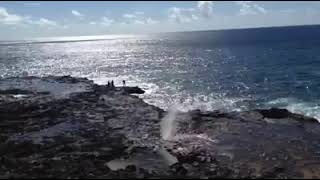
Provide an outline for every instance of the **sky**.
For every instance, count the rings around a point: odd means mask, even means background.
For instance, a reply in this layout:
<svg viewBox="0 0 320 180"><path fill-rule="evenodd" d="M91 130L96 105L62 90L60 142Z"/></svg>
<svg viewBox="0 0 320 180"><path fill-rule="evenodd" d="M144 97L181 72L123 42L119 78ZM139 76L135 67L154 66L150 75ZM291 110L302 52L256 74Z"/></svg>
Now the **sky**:
<svg viewBox="0 0 320 180"><path fill-rule="evenodd" d="M320 24L320 2L314 1L224 1L130 1L68 1L53 1L49 2L41 1L0 1L0 40L12 40L29 39L41 37L80 36L117 34L139 34L165 32L208 30L261 27L314 24Z"/></svg>

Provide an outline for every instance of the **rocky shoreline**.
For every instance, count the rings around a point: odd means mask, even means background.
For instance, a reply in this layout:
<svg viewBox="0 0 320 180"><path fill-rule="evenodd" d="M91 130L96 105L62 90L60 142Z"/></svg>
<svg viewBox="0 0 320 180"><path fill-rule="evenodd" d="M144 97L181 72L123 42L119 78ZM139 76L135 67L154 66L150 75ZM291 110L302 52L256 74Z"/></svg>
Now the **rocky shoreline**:
<svg viewBox="0 0 320 180"><path fill-rule="evenodd" d="M316 119L292 113L284 109L270 109L239 112L223 112L219 111L203 112L196 110L188 112L167 112L157 107L148 104L133 94L145 92L137 87L120 87L112 88L97 84L85 78L76 78L68 76L29 77L8 78L0 80L0 178L180 178L320 178L320 125Z"/></svg>

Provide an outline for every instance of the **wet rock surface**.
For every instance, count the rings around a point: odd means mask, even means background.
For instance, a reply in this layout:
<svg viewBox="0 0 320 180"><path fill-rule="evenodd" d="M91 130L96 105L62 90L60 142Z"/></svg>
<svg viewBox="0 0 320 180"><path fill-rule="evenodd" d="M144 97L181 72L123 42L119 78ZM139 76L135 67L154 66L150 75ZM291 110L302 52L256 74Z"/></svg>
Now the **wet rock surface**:
<svg viewBox="0 0 320 180"><path fill-rule="evenodd" d="M284 109L270 109L228 113L219 111L205 112L197 110L184 113L179 112L175 115L176 131L169 140L162 140L160 122L168 114L161 109L148 104L133 94L145 92L137 87L110 87L96 85L88 79L65 76L58 77L51 76L47 77L27 77L0 79L0 178L131 178L266 178L320 178L320 128L318 120L292 113Z"/></svg>

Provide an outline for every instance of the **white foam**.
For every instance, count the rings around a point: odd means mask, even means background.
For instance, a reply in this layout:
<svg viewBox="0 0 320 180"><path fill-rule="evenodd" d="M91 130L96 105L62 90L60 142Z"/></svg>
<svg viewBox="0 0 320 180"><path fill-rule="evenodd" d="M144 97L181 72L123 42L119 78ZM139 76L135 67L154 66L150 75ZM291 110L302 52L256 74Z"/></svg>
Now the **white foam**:
<svg viewBox="0 0 320 180"><path fill-rule="evenodd" d="M48 92L56 98L64 98L68 97L71 93L85 92L91 90L91 86L85 83L77 83L73 84L69 83L61 83L53 81L47 81L40 79L7 79L9 80L4 80L0 82L0 89L3 90L16 89L27 90L35 92Z"/></svg>
<svg viewBox="0 0 320 180"><path fill-rule="evenodd" d="M157 106L166 110L172 105L176 104L179 111L185 112L196 109L199 109L203 111L219 110L228 111L238 111L245 110L248 108L245 106L240 106L243 101L249 100L249 98L232 98L226 97L220 94L214 94L204 95L199 93L194 95L189 94L186 92L178 92L178 90L176 94L169 94L164 90L158 90L154 89L152 94L145 94L141 96L146 102Z"/></svg>
<svg viewBox="0 0 320 180"><path fill-rule="evenodd" d="M207 136L209 135L206 134L179 134L175 135L172 139L171 137L171 140L178 141L185 139L199 139L213 143L217 143L220 142L216 139L213 139Z"/></svg>
<svg viewBox="0 0 320 180"><path fill-rule="evenodd" d="M265 104L265 106L270 107L275 107L288 109L291 112L305 115L311 117L316 118L320 123L320 106L318 102L305 102L305 101L294 98L289 97L287 98L280 98L270 101Z"/></svg>
<svg viewBox="0 0 320 180"><path fill-rule="evenodd" d="M145 90L145 94L138 95L139 97L144 99L147 103L157 106L167 111L169 107L173 105L177 105L176 108L180 111L186 112L191 110L198 109L205 111L215 110L232 111L239 111L248 109L244 106L241 106L241 102L248 100L248 98L226 97L222 94L214 93L208 94L210 95L200 93L192 94L187 91L180 90L180 87L173 85L169 83L164 87L160 87L155 83L151 83L147 81L140 77L132 75L123 75L119 76L118 74L106 73L108 74L101 74L98 76L87 77L92 80L98 84L107 84L108 81L114 80L115 86L122 86L122 80L126 80L126 86L138 86L144 90ZM246 89L249 87L243 85Z"/></svg>
<svg viewBox="0 0 320 180"><path fill-rule="evenodd" d="M17 95L13 95L13 97L18 99L21 98L28 97L28 95L20 94L15 94Z"/></svg>

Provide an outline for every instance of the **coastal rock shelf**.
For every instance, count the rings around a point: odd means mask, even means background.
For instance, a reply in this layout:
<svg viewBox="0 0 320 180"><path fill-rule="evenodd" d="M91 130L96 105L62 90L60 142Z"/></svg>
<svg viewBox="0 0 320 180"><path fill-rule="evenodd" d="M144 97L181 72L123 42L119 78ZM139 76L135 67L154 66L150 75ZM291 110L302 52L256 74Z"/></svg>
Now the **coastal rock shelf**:
<svg viewBox="0 0 320 180"><path fill-rule="evenodd" d="M284 109L269 109L238 112L223 112L219 111L203 112L196 110L188 112L167 112L157 107L148 104L133 94L145 93L142 89L135 87L109 87L95 84L86 78L76 78L68 76L49 77L15 77L0 80L0 178L126 178L130 177L137 178L247 178L320 178L320 126L317 120L297 114L292 113ZM167 123L168 129L163 129L163 123ZM164 130L169 136L163 138Z"/></svg>

